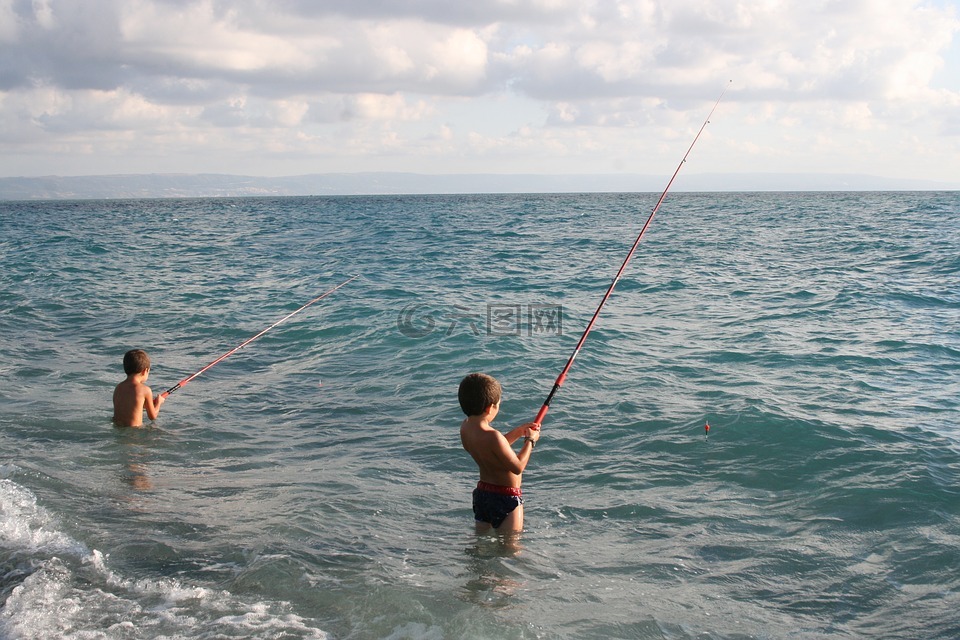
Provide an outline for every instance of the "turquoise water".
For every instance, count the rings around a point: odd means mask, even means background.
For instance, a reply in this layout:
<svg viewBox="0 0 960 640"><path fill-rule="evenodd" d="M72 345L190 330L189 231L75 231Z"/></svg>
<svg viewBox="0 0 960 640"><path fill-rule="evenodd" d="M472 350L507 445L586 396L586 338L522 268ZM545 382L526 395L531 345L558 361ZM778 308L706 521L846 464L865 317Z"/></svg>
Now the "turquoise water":
<svg viewBox="0 0 960 640"><path fill-rule="evenodd" d="M671 194L553 402L525 479L526 529L517 549L473 534L470 495L477 473L459 444L456 387L462 375L480 369L501 378L506 391L498 424L502 430L533 418L654 203L656 194L434 196L0 203L0 637L9 638L917 638L960 638L960 193ZM252 343L172 395L150 429L116 429L110 425L110 396L126 349L144 347L154 360L149 383L158 393L353 274L358 278Z"/></svg>

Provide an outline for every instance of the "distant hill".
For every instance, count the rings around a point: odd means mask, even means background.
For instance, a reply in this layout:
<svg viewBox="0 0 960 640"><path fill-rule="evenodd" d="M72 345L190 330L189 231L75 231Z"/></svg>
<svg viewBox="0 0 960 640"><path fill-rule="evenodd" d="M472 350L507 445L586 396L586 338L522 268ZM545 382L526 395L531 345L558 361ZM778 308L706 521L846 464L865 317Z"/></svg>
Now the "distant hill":
<svg viewBox="0 0 960 640"><path fill-rule="evenodd" d="M618 174L598 175L562 175L528 174L523 175L469 174L437 175L383 172L365 173L318 174L282 177L260 177L217 174L133 174L129 175L18 177L0 178L0 200L169 198L204 197L417 194L493 193L624 192L661 192L666 184L667 176ZM960 184L918 180L894 179L863 175L803 174L681 174L674 184L673 191L849 191L958 190Z"/></svg>

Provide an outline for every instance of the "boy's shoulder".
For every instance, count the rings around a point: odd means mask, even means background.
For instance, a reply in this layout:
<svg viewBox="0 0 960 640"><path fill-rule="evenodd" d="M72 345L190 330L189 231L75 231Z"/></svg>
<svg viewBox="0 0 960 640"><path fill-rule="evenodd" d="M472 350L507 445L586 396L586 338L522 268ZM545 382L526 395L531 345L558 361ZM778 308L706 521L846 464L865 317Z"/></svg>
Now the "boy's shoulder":
<svg viewBox="0 0 960 640"><path fill-rule="evenodd" d="M491 427L479 416L469 416L463 420L461 424L461 430L480 431L489 430Z"/></svg>
<svg viewBox="0 0 960 640"><path fill-rule="evenodd" d="M467 437L474 441L482 442L488 440L499 440L503 435L491 425L487 423L479 421L472 421L468 419L463 422L461 426L461 436Z"/></svg>
<svg viewBox="0 0 960 640"><path fill-rule="evenodd" d="M134 379L128 378L117 384L116 389L118 391L124 391L129 393L140 392L149 392L149 387L144 383Z"/></svg>

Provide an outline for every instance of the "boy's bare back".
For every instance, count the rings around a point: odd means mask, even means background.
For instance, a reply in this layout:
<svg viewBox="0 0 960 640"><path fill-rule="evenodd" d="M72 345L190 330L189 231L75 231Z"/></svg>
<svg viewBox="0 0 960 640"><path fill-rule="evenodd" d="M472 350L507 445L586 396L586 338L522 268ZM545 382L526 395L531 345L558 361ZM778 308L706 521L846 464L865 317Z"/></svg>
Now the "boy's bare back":
<svg viewBox="0 0 960 640"><path fill-rule="evenodd" d="M143 424L143 412L148 398L152 399L152 394L150 388L141 383L128 379L118 384L114 390L113 399L114 410L113 421L118 426L137 427Z"/></svg>
<svg viewBox="0 0 960 640"><path fill-rule="evenodd" d="M478 465L481 481L508 487L520 487L522 472L525 466L518 458L511 448L507 438L491 426L487 421L469 418L463 421L460 432L462 445ZM532 425L523 425L524 433Z"/></svg>
<svg viewBox="0 0 960 640"><path fill-rule="evenodd" d="M150 420L154 420L158 417L160 407L164 400L163 396L154 397L151 390L145 383L149 376L150 369L148 356L141 350L130 350L124 357L124 367L127 374L126 379L117 385L113 394L113 404L114 408L113 421L117 426L132 427L143 426L143 412L146 411Z"/></svg>

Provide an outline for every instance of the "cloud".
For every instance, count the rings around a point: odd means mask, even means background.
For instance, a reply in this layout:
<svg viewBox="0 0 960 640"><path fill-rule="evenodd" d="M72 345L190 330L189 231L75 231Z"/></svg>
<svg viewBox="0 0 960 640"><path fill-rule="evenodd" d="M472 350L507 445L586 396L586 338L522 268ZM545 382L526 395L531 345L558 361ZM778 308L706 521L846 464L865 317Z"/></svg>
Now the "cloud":
<svg viewBox="0 0 960 640"><path fill-rule="evenodd" d="M957 11L952 5L920 0L790 2L786 0L475 0L467 3L444 0L273 0L0 0L0 174L13 171L20 156L55 165L73 146L116 166L124 149L149 168L150 156L135 150L145 143L187 149L190 136L205 142L183 161L215 163L231 156L230 136L211 135L209 129L236 130L236 137L270 149L300 150L315 171L335 164L334 149L346 149L378 168L392 168L400 144L416 150L426 171L483 166L483 159L502 149L556 167L556 157L569 158L568 169L596 167L596 154L631 157L617 145L652 137L665 144L687 134L728 79L734 79L726 112L737 135L751 137L750 122L758 123L766 139L741 143L761 156L774 142L792 143L779 130L810 130L849 144L856 132L882 132L891 149L908 147L903 130L923 140L936 135L956 137L960 94ZM635 170L645 167L639 159L615 165ZM944 155L959 148L955 138L942 146ZM940 171L960 171L955 160ZM911 149L936 147L909 143Z"/></svg>

